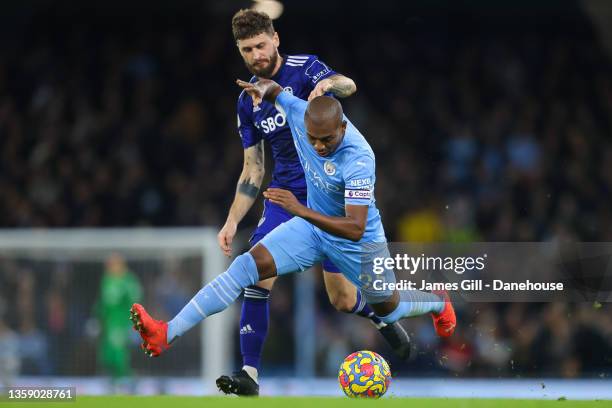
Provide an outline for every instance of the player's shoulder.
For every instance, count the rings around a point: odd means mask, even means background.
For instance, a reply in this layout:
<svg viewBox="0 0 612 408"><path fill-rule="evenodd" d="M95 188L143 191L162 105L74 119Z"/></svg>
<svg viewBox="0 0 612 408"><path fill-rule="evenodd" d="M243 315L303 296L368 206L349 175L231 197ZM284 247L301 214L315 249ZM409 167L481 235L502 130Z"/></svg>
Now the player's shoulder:
<svg viewBox="0 0 612 408"><path fill-rule="evenodd" d="M373 165L375 162L375 156L371 147L363 135L349 122L349 125L345 134L345 144L344 142L342 152L345 163L353 165L360 161L369 165Z"/></svg>
<svg viewBox="0 0 612 408"><path fill-rule="evenodd" d="M376 166L375 158L373 153L362 147L353 146L350 148L345 150L342 159L343 176L345 179L357 176L362 177L369 176L375 172Z"/></svg>
<svg viewBox="0 0 612 408"><path fill-rule="evenodd" d="M297 72L309 80L307 82L311 87L320 80L335 74L337 73L331 68L316 55L310 54L294 54L286 56L285 68L290 72L292 71Z"/></svg>
<svg viewBox="0 0 612 408"><path fill-rule="evenodd" d="M286 55L286 66L296 68L301 68L301 67L305 68L306 64L317 58L317 55L307 54L292 54L290 55Z"/></svg>
<svg viewBox="0 0 612 408"><path fill-rule="evenodd" d="M245 90L242 90L238 97L238 103L239 105L247 103L251 104L251 98ZM257 82L257 78L256 76L252 76L249 81L249 83L253 83Z"/></svg>
<svg viewBox="0 0 612 408"><path fill-rule="evenodd" d="M343 161L347 164L345 165L353 167L356 166L371 166L375 164L375 157L373 152L368 145L352 145L343 151Z"/></svg>

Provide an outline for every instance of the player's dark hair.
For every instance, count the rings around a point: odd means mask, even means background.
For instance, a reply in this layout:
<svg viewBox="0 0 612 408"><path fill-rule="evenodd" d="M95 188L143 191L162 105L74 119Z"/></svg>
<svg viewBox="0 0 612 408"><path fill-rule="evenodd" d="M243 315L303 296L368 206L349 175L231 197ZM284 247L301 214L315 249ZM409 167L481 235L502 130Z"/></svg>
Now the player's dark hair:
<svg viewBox="0 0 612 408"><path fill-rule="evenodd" d="M330 123L334 125L342 123L343 117L343 107L337 99L323 95L315 98L308 103L305 113L305 118L311 121L319 124Z"/></svg>
<svg viewBox="0 0 612 408"><path fill-rule="evenodd" d="M272 36L275 32L272 21L269 16L265 13L249 9L241 9L232 17L232 30L235 41L251 38L264 32Z"/></svg>

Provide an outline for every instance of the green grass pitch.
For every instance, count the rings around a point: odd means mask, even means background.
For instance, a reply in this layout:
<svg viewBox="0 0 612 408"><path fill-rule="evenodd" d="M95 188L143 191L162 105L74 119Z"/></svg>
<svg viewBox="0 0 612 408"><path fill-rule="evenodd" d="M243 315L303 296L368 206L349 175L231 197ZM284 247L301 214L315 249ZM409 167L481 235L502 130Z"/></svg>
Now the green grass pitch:
<svg viewBox="0 0 612 408"><path fill-rule="evenodd" d="M191 397L159 396L153 397L121 396L95 397L77 396L76 402L50 402L0 403L8 408L33 408L37 407L54 408L78 408L82 407L101 408L215 408L280 408L369 407L384 408L388 407L407 408L513 408L517 407L524 408L567 408L571 407L588 408L595 408L612 407L612 401L532 400L490 399L433 399L399 398L389 397L376 400L358 400L340 397L336 398L308 397L271 397L249 398L225 397Z"/></svg>

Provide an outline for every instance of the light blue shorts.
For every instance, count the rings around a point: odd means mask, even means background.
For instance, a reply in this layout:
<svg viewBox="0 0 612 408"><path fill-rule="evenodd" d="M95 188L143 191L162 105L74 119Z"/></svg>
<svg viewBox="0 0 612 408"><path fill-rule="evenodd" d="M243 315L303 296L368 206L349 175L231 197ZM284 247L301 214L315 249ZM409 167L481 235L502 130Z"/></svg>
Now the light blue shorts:
<svg viewBox="0 0 612 408"><path fill-rule="evenodd" d="M267 198L264 202L264 210L260 222L249 241L252 248L264 237L281 224L293 218L294 216L278 205L271 203ZM330 273L340 273L340 269L326 258L322 263L324 271ZM306 200L299 200L303 205L307 205Z"/></svg>
<svg viewBox="0 0 612 408"><path fill-rule="evenodd" d="M372 283L374 279L382 279L386 282L396 282L393 270L385 269L384 272L374 273L373 268L375 258L390 257L387 242L371 243L356 243L346 240L339 241L326 238L326 234L302 218L294 217L274 229L259 242L271 253L276 265L277 275L303 271L326 258L332 261L349 281L359 288L368 303L373 304L383 302L393 293L389 290L374 290Z"/></svg>

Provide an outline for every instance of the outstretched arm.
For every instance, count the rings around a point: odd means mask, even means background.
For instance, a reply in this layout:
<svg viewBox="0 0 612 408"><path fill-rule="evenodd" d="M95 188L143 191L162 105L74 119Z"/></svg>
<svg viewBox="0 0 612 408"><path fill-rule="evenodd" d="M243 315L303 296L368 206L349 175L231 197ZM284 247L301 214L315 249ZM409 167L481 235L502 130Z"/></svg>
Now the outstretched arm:
<svg viewBox="0 0 612 408"><path fill-rule="evenodd" d="M237 184L236 194L228 214L225 224L218 234L218 242L222 250L226 256L231 256L232 252L231 245L237 230L237 226L252 206L256 199L265 173L263 140L244 150L244 157L243 168Z"/></svg>
<svg viewBox="0 0 612 408"><path fill-rule="evenodd" d="M318 82L316 86L310 94L308 98L308 101L329 92L340 98L348 97L349 96L356 92L356 84L352 79L340 74L336 74Z"/></svg>
<svg viewBox="0 0 612 408"><path fill-rule="evenodd" d="M323 230L331 234L356 242L360 240L364 234L367 220L368 209L368 205L345 205L345 217L328 216L315 211L301 204L290 191L274 188L269 188L262 194L271 202L280 206L293 215L300 217Z"/></svg>
<svg viewBox="0 0 612 408"><path fill-rule="evenodd" d="M240 87L242 87L247 94L252 97L253 102L253 106L258 106L263 99L271 103L275 103L277 97L283 89L279 84L272 80L266 79L260 79L254 83L247 82L237 79L236 82Z"/></svg>

